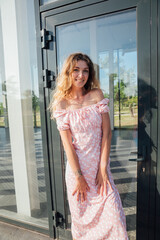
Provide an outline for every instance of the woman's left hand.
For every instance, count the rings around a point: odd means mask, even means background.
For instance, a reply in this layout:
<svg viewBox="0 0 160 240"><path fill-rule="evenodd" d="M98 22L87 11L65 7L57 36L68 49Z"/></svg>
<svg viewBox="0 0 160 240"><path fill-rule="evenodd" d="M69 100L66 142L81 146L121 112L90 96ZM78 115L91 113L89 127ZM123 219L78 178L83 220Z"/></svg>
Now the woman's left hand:
<svg viewBox="0 0 160 240"><path fill-rule="evenodd" d="M96 180L96 185L98 185L98 189L97 192L99 195L100 193L102 197L104 192L106 196L107 194L107 186L108 184L111 188L113 191L113 189L109 180L107 169L107 166L102 166L100 165L97 173Z"/></svg>

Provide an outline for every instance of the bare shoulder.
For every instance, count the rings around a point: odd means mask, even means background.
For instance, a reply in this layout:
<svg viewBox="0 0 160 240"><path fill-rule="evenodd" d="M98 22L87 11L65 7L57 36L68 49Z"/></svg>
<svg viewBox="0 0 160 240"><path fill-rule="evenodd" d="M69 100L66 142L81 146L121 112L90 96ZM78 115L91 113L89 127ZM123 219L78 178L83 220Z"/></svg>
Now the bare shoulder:
<svg viewBox="0 0 160 240"><path fill-rule="evenodd" d="M93 98L97 101L96 102L102 101L100 100L104 99L104 95L101 89L95 88L94 87L91 91L91 98Z"/></svg>
<svg viewBox="0 0 160 240"><path fill-rule="evenodd" d="M56 106L56 110L65 110L67 106L67 102L66 99L63 99L59 101Z"/></svg>

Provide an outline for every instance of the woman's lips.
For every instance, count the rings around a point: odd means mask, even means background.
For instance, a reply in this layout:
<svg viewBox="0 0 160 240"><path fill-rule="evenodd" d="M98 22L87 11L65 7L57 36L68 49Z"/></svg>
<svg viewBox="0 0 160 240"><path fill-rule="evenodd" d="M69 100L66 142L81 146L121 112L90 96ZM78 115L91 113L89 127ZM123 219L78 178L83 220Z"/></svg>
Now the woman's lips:
<svg viewBox="0 0 160 240"><path fill-rule="evenodd" d="M80 82L84 82L84 80L80 80L76 79L76 81L82 83Z"/></svg>

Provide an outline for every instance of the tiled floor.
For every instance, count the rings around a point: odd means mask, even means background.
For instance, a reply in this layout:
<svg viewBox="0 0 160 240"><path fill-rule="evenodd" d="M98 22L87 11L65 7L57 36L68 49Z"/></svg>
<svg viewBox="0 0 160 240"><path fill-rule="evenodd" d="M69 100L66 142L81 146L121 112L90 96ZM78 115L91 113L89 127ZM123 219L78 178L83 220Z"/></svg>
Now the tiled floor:
<svg viewBox="0 0 160 240"><path fill-rule="evenodd" d="M21 228L8 224L1 222L0 223L0 240L50 240L52 239L47 236L31 231Z"/></svg>
<svg viewBox="0 0 160 240"><path fill-rule="evenodd" d="M133 137L133 132L125 130L120 132L114 130L114 134L112 138L112 143L110 156L111 158L111 171L116 185L119 191L126 217L127 223L127 228L129 240L136 240L136 197L137 191L136 186L137 182L136 169L136 162L128 161L130 157L130 152L136 152L136 144ZM7 213L11 218L11 215L18 220L18 217L22 219L22 216L19 216L17 212L15 189L14 182L13 169L11 155L11 149L9 141L6 136L8 136L5 129L0 129L0 151L0 161L0 214L7 216ZM38 211L32 212L32 216L31 218L24 216L26 221L32 222L35 221L39 226L43 226L48 224L47 215L46 192L45 187L44 166L43 159L41 138L39 130L35 130L35 146L36 152L38 184L39 190L40 210ZM50 238L46 236L17 227L0 222L0 240L49 240ZM3 140L6 139L6 142Z"/></svg>

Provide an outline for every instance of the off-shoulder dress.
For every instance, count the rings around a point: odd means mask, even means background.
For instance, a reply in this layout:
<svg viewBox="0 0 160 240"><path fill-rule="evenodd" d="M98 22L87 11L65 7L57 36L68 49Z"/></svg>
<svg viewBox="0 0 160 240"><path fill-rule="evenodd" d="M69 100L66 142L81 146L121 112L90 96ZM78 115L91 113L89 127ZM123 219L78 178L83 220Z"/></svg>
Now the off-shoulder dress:
<svg viewBox="0 0 160 240"><path fill-rule="evenodd" d="M76 194L72 196L75 186L75 176L68 161L67 162L65 176L67 191L72 223L71 224L72 237L77 240L128 240L126 229L126 221L118 191L114 183L110 168L110 158L108 162L108 171L109 177L113 190L107 185L107 195L100 196L97 192L97 187L95 183L96 176L100 160L100 156L102 135L102 114L109 111L108 105L109 99L105 98L95 104L76 109L68 110L69 109L56 110L53 115L56 120L58 130L63 130L70 129L73 141L72 143L78 157L81 170L91 190L87 192L87 200L82 203L76 200Z"/></svg>

